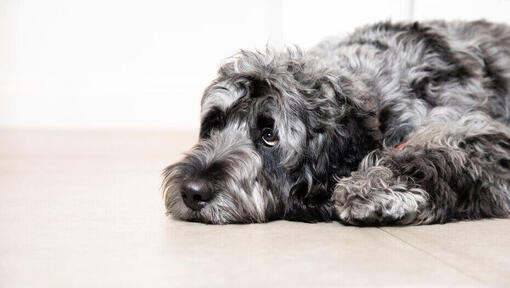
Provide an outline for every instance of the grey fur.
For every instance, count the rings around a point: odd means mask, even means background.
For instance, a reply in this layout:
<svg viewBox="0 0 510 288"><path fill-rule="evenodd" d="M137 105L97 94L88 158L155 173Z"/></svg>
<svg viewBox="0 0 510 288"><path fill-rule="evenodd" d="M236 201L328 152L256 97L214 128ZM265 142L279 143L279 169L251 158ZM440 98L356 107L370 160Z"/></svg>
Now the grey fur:
<svg viewBox="0 0 510 288"><path fill-rule="evenodd" d="M168 212L180 219L210 223L246 223L285 219L310 222L336 220L353 225L425 224L488 217L507 217L510 209L510 27L483 21L469 22L435 22L421 23L381 23L364 27L343 39L328 39L309 51L303 52L297 48L279 52L268 49L265 53L241 51L220 68L217 79L206 89L202 101L200 142L180 162L170 166L164 172L164 197ZM183 202L183 183L204 178L214 195L201 209L190 209ZM278 136L278 143L274 146L264 144L262 132L269 128Z"/></svg>

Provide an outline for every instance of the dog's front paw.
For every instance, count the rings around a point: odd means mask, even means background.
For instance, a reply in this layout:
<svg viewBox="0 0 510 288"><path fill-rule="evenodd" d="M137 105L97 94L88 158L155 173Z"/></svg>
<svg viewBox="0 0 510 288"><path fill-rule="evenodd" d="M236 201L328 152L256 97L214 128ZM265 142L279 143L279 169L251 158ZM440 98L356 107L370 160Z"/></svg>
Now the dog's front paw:
<svg viewBox="0 0 510 288"><path fill-rule="evenodd" d="M351 177L339 179L333 195L333 209L335 214L339 221L345 224L364 226L373 226L395 224L409 224L417 221L417 214L427 201L425 191L417 188L409 189L404 181L395 177L391 171L384 167L378 166L362 172L354 172Z"/></svg>

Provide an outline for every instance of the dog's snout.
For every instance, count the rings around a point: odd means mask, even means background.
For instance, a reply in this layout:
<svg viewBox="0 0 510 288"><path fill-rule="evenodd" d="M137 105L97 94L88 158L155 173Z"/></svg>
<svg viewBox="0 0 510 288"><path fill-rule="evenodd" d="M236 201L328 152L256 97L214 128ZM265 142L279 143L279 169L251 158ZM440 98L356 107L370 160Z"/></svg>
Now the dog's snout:
<svg viewBox="0 0 510 288"><path fill-rule="evenodd" d="M190 208L194 210L200 210L212 197L212 192L205 181L201 179L192 179L184 182L182 188L182 197L185 204Z"/></svg>

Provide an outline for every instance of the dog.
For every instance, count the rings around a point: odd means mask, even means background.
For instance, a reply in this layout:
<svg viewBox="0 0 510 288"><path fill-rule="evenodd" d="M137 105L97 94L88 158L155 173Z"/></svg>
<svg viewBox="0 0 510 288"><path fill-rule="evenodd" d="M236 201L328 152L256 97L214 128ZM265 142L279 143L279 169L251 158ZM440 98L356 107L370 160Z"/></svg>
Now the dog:
<svg viewBox="0 0 510 288"><path fill-rule="evenodd" d="M168 213L179 219L215 224L238 223L257 223L280 219L308 222L339 220L342 224L363 226L428 224L491 217L506 217L510 210L510 26L482 21L471 22L449 22L439 21L408 23L383 22L363 27L344 38L331 38L306 51L295 48L257 52L242 51L225 62L220 68L217 77L205 91L201 103L201 123L198 142L182 160L166 168L163 173L163 196Z"/></svg>

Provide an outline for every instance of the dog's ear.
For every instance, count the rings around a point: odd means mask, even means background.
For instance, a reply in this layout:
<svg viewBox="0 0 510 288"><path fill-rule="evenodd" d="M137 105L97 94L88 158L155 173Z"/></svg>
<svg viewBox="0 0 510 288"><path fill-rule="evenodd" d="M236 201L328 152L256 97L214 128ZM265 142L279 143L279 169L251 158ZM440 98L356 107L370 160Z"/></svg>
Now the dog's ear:
<svg viewBox="0 0 510 288"><path fill-rule="evenodd" d="M297 111L300 119L304 126L306 134L302 143L303 147L300 159L292 173L291 180L294 185L289 195L286 216L289 220L312 221L324 220L328 218L327 208L329 204L329 199L334 188L335 182L334 177L348 176L352 171L357 169L360 161L371 151L379 147L380 139L380 134L377 128L377 116L366 100L371 98L366 87L361 83L354 83L346 76L342 76L341 71L331 71L323 69L308 59L298 59L287 62L287 71L291 73L294 81L293 88L299 93L299 105L294 106L292 111Z"/></svg>
<svg viewBox="0 0 510 288"><path fill-rule="evenodd" d="M379 147L380 143L380 134L373 124L376 117L374 112L362 102L352 96L348 86L343 88L333 77L325 77L320 79L308 90L311 95L307 95L306 116L305 123L307 131L305 154L298 169L294 173L295 184L292 188L289 195L285 217L286 219L310 222L331 220L330 197L335 185L335 177L347 176L353 171L357 169L360 161L371 151Z"/></svg>
<svg viewBox="0 0 510 288"><path fill-rule="evenodd" d="M339 77L326 76L319 79L313 90L309 107L308 127L309 125L308 148L311 170L315 175L314 179L323 179L327 181L334 176L340 177L349 175L351 171L356 170L361 159L372 150L380 147L382 135L378 127L377 115L374 110L364 98L355 93L363 93L353 89L353 84L347 79Z"/></svg>

